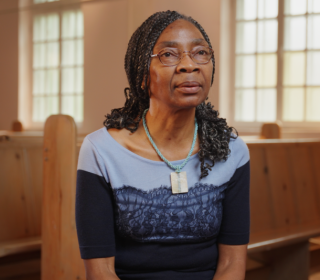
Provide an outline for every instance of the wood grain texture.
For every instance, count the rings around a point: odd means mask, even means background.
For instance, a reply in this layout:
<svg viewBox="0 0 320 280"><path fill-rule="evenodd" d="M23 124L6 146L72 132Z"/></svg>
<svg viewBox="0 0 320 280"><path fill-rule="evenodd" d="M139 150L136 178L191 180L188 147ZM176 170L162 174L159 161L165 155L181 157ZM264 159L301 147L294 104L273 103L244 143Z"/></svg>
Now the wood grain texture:
<svg viewBox="0 0 320 280"><path fill-rule="evenodd" d="M0 176L1 180L0 195L0 242L5 242L11 240L39 236L41 233L41 211L42 189L42 163L41 159L43 140L42 136L36 137L23 137L12 134L0 142Z"/></svg>
<svg viewBox="0 0 320 280"><path fill-rule="evenodd" d="M288 244L290 238L295 242L305 240L320 233L320 213L319 205L320 179L318 170L320 170L320 142L302 142L298 143L282 142L273 142L269 143L259 142L254 143L248 143L251 160L251 240L249 248L256 250L257 246L251 244L260 242L262 247L264 242L271 246L273 238L278 245L282 242Z"/></svg>
<svg viewBox="0 0 320 280"><path fill-rule="evenodd" d="M41 278L47 280L77 280L85 279L85 275L83 263L80 257L76 232L75 221L75 199L76 177L76 127L74 121L70 116L62 115L55 115L48 118L45 125L44 136L44 148L43 161L44 167L43 174L43 201L42 232L43 244L42 251Z"/></svg>

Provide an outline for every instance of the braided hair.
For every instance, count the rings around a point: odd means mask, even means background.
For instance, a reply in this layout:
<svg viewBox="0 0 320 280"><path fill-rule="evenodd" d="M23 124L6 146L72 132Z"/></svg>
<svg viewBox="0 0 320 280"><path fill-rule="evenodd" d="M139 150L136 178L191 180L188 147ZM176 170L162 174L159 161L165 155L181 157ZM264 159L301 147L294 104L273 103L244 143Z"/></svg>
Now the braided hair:
<svg viewBox="0 0 320 280"><path fill-rule="evenodd" d="M191 18L174 11L168 11L153 13L134 33L129 42L125 58L125 69L129 84L129 88L125 88L124 92L126 100L124 107L114 109L106 117L104 124L107 129L112 128L120 129L124 128L133 133L137 130L145 109L149 108L149 102L148 81L149 77L150 55L156 42L160 35L167 26L178 19L182 19L191 23L199 29L207 43L212 47L208 36L202 27L198 22ZM212 168L217 161L226 160L230 153L229 144L230 138L236 138L237 132L233 133L233 128L227 126L226 120L218 117L219 113L214 109L210 102L206 103L204 102L196 107L196 116L199 128L198 133L200 141L200 149L198 154L201 164L201 174L200 179L208 175L208 170L212 171ZM212 86L214 76L215 66L214 56L212 56L213 68L211 83ZM142 88L143 81L146 86ZM208 159L210 163L204 161Z"/></svg>

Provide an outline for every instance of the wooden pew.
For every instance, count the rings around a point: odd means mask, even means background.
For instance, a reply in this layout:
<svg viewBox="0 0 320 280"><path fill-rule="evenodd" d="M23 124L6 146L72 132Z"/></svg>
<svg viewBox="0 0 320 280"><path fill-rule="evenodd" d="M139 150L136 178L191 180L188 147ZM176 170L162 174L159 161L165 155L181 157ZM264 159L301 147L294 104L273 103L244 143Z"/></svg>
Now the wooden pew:
<svg viewBox="0 0 320 280"><path fill-rule="evenodd" d="M41 230L41 212L42 190L42 152L43 138L42 133L17 133L5 131L1 131L0 134L0 278L5 276L10 277L21 275L21 268L28 265L28 272L40 272L40 268ZM16 254L27 256L28 252L34 252L35 250L39 253L31 253L33 260L24 260ZM10 265L5 264L10 258Z"/></svg>
<svg viewBox="0 0 320 280"><path fill-rule="evenodd" d="M308 239L320 235L320 174L316 174L320 166L320 142L314 141L260 140L260 141L248 143L251 157L251 237L248 252L248 271L246 279L299 280L307 279L309 270L309 250ZM69 116L52 116L48 119L45 127L44 146L44 157L43 224L43 238L42 279L85 279L85 274L78 247L74 218L75 189L77 156L81 145L81 140L77 140L75 123Z"/></svg>
<svg viewBox="0 0 320 280"><path fill-rule="evenodd" d="M320 142L313 140L265 140L251 143L247 143L250 151L251 163L251 236L248 248L249 257L264 269L269 266L269 271L263 273L265 278L255 276L251 278L249 272L246 279L308 279L309 269L309 238L320 235L320 172Z"/></svg>

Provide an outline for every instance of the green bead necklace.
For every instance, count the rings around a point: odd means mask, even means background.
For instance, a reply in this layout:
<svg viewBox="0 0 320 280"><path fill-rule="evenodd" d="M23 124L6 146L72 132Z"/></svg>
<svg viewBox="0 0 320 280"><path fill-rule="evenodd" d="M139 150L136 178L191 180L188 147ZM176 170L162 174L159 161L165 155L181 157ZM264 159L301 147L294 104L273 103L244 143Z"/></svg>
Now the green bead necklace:
<svg viewBox="0 0 320 280"><path fill-rule="evenodd" d="M198 127L197 119L195 117L195 128L193 140L192 145L187 157L181 165L176 166L170 163L162 154L157 147L152 138L150 134L147 126L145 117L148 110L147 108L144 112L142 117L143 123L144 128L149 140L151 143L153 147L161 159L171 168L176 171L171 173L171 177L172 191L174 194L177 193L184 193L188 192L187 177L186 172L181 172L181 170L187 163L194 149L195 143L196 143Z"/></svg>

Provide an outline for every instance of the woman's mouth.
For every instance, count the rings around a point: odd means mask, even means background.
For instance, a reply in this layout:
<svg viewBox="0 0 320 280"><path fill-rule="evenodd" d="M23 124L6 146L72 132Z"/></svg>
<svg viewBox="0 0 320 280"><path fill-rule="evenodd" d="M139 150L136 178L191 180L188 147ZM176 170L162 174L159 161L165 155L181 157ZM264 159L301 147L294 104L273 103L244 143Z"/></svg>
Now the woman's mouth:
<svg viewBox="0 0 320 280"><path fill-rule="evenodd" d="M184 82L180 84L177 84L179 85L175 87L181 92L189 94L194 94L198 92L201 87L201 85L197 82Z"/></svg>

